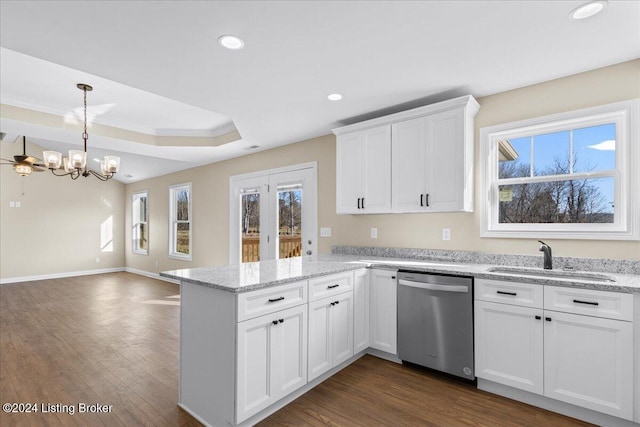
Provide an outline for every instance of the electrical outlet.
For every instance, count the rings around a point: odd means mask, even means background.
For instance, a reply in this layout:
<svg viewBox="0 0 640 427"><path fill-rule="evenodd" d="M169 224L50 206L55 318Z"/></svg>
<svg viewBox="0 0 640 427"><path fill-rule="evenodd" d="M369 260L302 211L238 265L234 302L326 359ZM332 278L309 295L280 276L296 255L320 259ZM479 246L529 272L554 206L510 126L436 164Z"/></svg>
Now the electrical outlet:
<svg viewBox="0 0 640 427"><path fill-rule="evenodd" d="M377 234L377 228L373 227L375 228L371 228L371 238L376 239L377 239L378 235Z"/></svg>
<svg viewBox="0 0 640 427"><path fill-rule="evenodd" d="M442 231L442 240L451 240L451 229L449 228L443 228Z"/></svg>
<svg viewBox="0 0 640 427"><path fill-rule="evenodd" d="M331 228L326 228L322 227L321 229L320 227L320 237L331 237Z"/></svg>
<svg viewBox="0 0 640 427"><path fill-rule="evenodd" d="M159 267L159 262L157 259L155 262L155 266L158 267Z"/></svg>
<svg viewBox="0 0 640 427"><path fill-rule="evenodd" d="M100 263L100 257L96 257L96 263Z"/></svg>

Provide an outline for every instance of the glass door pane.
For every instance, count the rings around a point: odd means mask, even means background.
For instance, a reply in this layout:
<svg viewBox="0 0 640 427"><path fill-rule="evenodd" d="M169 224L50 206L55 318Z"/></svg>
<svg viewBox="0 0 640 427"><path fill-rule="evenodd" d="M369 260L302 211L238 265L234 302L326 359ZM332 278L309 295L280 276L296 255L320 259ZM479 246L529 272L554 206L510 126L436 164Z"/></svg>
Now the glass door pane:
<svg viewBox="0 0 640 427"><path fill-rule="evenodd" d="M302 191L301 184L295 184L293 185L285 185L277 187L278 209L278 239L279 243L277 259L296 257L302 256Z"/></svg>
<svg viewBox="0 0 640 427"><path fill-rule="evenodd" d="M242 255L241 262L255 262L260 260L260 195L259 190L255 189L244 190L241 194L241 219L240 223L241 229L241 253Z"/></svg>

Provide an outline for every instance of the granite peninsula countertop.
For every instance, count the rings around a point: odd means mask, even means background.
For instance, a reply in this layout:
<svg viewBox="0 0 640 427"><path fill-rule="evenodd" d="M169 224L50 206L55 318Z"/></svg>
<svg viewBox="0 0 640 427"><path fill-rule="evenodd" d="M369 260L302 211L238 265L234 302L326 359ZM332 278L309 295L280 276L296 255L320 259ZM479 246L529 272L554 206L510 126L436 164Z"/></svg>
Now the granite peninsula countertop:
<svg viewBox="0 0 640 427"><path fill-rule="evenodd" d="M186 282L236 293L244 292L335 273L370 267L396 270L401 269L429 273L436 273L499 280L512 280L539 284L636 293L640 293L640 275L634 274L601 273L615 281L592 280L588 277L576 279L576 275L594 275L595 271L573 271L559 270L564 277L545 277L542 269L529 268L536 274L540 272L541 276L531 276L514 271L502 272L489 271L501 267L508 269L514 267L491 264L459 263L425 259L412 259L346 254L327 254L318 256L264 261L231 265L176 270L161 272L161 276Z"/></svg>

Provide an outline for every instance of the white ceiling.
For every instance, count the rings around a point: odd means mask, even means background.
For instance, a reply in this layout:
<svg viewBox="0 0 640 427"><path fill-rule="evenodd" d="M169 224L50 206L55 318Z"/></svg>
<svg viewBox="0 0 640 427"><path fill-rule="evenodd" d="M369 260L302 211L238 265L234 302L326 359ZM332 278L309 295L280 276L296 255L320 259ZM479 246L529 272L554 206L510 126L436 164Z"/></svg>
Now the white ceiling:
<svg viewBox="0 0 640 427"><path fill-rule="evenodd" d="M327 134L334 127L469 93L479 97L621 62L640 57L640 1L611 1L602 14L582 21L569 20L568 13L584 1L256 1L159 1L155 2L69 1L1 1L0 6L1 102L60 115L70 115L82 104L82 93L74 87L79 80L95 87L88 97L91 113L96 113L95 122L153 135L212 136L237 128L242 139L217 147L162 147L90 135L90 146L106 152L119 152L122 158L120 179L129 182L249 153L245 148L255 144L265 149ZM62 150L82 142L79 134L2 118L1 132L22 134L36 138L39 145ZM224 50L215 42L221 34L236 34L245 40L245 49L237 51ZM344 95L343 101L331 102L325 97L334 91Z"/></svg>

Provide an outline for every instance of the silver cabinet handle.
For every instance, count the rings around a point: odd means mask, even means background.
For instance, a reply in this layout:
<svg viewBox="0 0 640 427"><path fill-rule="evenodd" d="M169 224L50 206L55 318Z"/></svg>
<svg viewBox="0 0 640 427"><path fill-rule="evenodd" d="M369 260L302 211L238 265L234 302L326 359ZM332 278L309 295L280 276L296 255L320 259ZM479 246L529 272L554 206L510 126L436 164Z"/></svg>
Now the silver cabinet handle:
<svg viewBox="0 0 640 427"><path fill-rule="evenodd" d="M397 284L401 285L419 288L427 290L431 290L451 292L465 293L469 292L469 286L451 285L444 285L428 283L410 281L400 279Z"/></svg>

